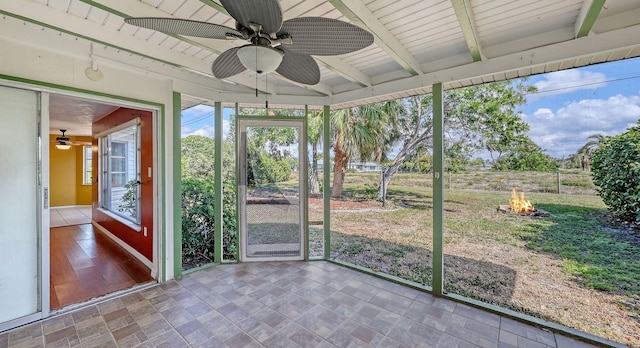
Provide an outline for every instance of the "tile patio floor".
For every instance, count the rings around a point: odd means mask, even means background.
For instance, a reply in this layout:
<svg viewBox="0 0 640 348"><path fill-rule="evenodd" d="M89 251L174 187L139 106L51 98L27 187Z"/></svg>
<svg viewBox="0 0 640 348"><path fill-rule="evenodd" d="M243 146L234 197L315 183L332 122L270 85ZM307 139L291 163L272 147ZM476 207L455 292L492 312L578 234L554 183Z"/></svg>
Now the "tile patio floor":
<svg viewBox="0 0 640 348"><path fill-rule="evenodd" d="M190 274L181 279L141 290L0 334L0 347L158 347L451 347L586 347L590 345L503 317L415 290L327 262L270 262L223 265Z"/></svg>

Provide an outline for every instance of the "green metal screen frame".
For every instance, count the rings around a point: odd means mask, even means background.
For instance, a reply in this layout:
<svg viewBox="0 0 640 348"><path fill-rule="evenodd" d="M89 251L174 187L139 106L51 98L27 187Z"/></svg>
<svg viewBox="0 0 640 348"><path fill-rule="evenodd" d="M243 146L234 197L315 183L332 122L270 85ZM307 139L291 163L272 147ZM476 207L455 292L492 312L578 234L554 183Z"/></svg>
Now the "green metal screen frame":
<svg viewBox="0 0 640 348"><path fill-rule="evenodd" d="M435 295L442 296L444 288L444 280L443 275L444 271L443 258L443 226L444 204L444 153L443 140L444 136L443 95L443 87L442 83L435 83L432 88L433 100L433 201L433 243L432 262L433 266L432 286L432 290Z"/></svg>
<svg viewBox="0 0 640 348"><path fill-rule="evenodd" d="M323 255L325 260L331 260L331 241L330 218L330 196L331 192L330 181L330 150L331 146L330 107L331 106L325 105L323 109L323 211L324 219L323 224L324 232Z"/></svg>
<svg viewBox="0 0 640 348"><path fill-rule="evenodd" d="M181 94L177 92L173 92L173 133L172 137L173 141L173 188L172 192L174 201L173 212L174 223L173 226L173 246L174 258L173 262L174 268L174 275L177 279L182 276L182 221L181 217L182 213L182 205L176 203L181 202L181 196L182 192L181 187L181 103Z"/></svg>

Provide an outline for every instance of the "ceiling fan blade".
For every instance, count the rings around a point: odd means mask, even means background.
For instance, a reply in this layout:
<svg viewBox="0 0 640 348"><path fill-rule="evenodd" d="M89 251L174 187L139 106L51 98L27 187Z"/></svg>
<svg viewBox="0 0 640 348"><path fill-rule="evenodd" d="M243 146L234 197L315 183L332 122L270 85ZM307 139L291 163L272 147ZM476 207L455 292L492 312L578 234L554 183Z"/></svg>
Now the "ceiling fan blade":
<svg viewBox="0 0 640 348"><path fill-rule="evenodd" d="M220 54L214 61L212 67L212 71L215 77L220 78L226 78L240 73L246 70L246 68L242 64L237 55L237 50L241 47L234 47Z"/></svg>
<svg viewBox="0 0 640 348"><path fill-rule="evenodd" d="M373 35L369 32L355 25L342 21L334 19L319 17L300 17L284 21L281 29L277 34L278 38L285 34L289 34L292 38L293 43L285 46L288 51L292 51L303 54L323 56L343 54L353 52L371 45L374 41Z"/></svg>
<svg viewBox="0 0 640 348"><path fill-rule="evenodd" d="M232 28L211 23L191 20L172 18L146 17L141 17L137 18L125 18L124 21L129 24L166 33L216 39L239 38L243 38L242 33Z"/></svg>
<svg viewBox="0 0 640 348"><path fill-rule="evenodd" d="M281 8L277 0L221 0L221 4L225 7L229 15L245 27L250 28L252 23L261 24L264 33L274 33L280 30L283 20Z"/></svg>
<svg viewBox="0 0 640 348"><path fill-rule="evenodd" d="M284 50L285 52L283 59L280 65L276 70L276 72L290 80L309 85L316 85L320 80L320 70L318 65L314 59L309 55L296 53L288 50Z"/></svg>

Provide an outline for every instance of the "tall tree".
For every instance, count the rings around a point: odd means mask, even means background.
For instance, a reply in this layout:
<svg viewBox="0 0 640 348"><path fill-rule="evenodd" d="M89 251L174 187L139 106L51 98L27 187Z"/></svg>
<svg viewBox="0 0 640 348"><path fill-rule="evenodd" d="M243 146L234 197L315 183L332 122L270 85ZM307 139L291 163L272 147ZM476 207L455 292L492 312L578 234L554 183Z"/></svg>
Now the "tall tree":
<svg viewBox="0 0 640 348"><path fill-rule="evenodd" d="M391 117L388 111L389 103L363 105L356 108L349 108L336 111L331 116L331 122L333 133L334 165L334 176L331 197L336 198L341 197L345 177L349 161L357 155L362 159L374 158L377 162L381 160L392 134L388 132L388 127Z"/></svg>
<svg viewBox="0 0 640 348"><path fill-rule="evenodd" d="M590 170L590 165L592 156L594 151L603 143L606 138L606 136L602 134L594 134L587 137L587 141L579 150L578 148L577 154L579 157L581 165L581 169L588 171Z"/></svg>
<svg viewBox="0 0 640 348"><path fill-rule="evenodd" d="M214 169L215 139L197 135L189 135L181 140L181 167L182 177L190 179L194 178L196 179L213 178Z"/></svg>
<svg viewBox="0 0 640 348"><path fill-rule="evenodd" d="M475 150L484 149L492 153L492 165L515 143L521 138L528 129L528 124L522 120L516 108L526 102L526 93L534 91L536 87L505 81L446 91L444 102L445 144L449 152L468 157ZM398 107L394 111L393 131L388 132L394 136L389 138L392 147L397 151L388 168L382 177L385 182L380 185L378 193L379 199L386 193L382 190L387 188L391 179L405 160L413 156L418 149L424 147L432 148L433 124L433 104L431 95L409 97L398 102Z"/></svg>

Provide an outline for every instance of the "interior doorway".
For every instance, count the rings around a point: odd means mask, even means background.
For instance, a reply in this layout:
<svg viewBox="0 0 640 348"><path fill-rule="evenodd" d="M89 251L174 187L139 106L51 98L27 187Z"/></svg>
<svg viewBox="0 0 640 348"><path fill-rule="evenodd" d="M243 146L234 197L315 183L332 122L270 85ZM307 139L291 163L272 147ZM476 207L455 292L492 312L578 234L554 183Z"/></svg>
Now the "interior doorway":
<svg viewBox="0 0 640 348"><path fill-rule="evenodd" d="M238 189L240 244L240 261L305 260L307 203L306 194L307 170L305 124L305 120L292 118L284 119L251 117L237 119L238 144ZM288 140L276 143L273 138Z"/></svg>
<svg viewBox="0 0 640 348"><path fill-rule="evenodd" d="M51 174L50 188L51 214L50 243L50 261L48 265L50 273L49 295L50 309L56 310L152 281L156 275L155 249L157 239L154 233L156 204L153 198L146 205L143 217L141 208L136 211L137 219L129 219L127 214L118 215L123 195L127 193L125 186L128 181L116 180L121 176L125 179L132 177L138 182L144 179L145 188L135 187L135 194L128 198L135 201L153 196L154 184L152 177L154 162L154 122L151 111L131 108L115 103L76 96L51 94L49 100L50 165L48 169ZM97 133L106 133L133 119L139 119L143 113L148 127L144 134L145 144L121 142L130 150L125 154L117 153L122 158L119 163L115 157L100 153ZM107 209L102 209L105 192L111 197ZM107 162L117 164L118 168L107 171ZM100 184L109 182L108 191L101 192L97 187L107 187ZM145 160L140 159L140 151L144 145ZM98 180L101 172L105 175ZM147 166L142 170L141 163Z"/></svg>

